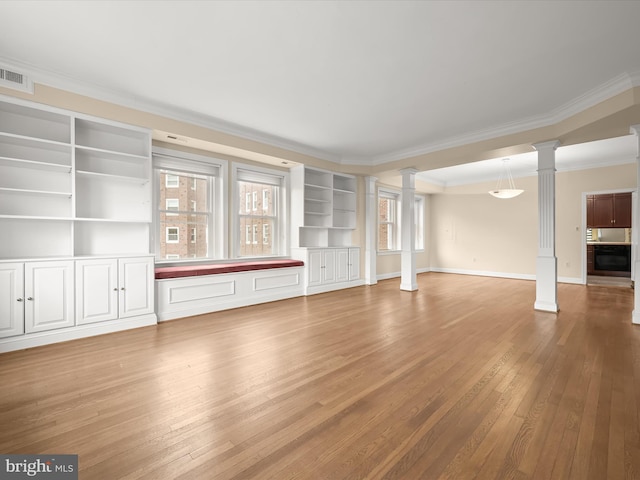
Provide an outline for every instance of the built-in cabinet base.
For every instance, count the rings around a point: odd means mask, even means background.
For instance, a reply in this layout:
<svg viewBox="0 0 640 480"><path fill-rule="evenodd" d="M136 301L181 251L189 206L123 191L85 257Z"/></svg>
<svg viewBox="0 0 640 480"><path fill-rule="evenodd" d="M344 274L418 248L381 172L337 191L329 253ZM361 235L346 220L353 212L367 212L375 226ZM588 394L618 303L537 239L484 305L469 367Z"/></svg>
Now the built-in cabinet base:
<svg viewBox="0 0 640 480"><path fill-rule="evenodd" d="M364 285L364 279L360 279L360 249L356 247L341 247L339 248L301 248L292 250L292 257L305 262L304 296Z"/></svg>
<svg viewBox="0 0 640 480"><path fill-rule="evenodd" d="M154 263L152 255L115 258L91 258L12 262L0 262L0 353L154 324L158 322L154 309Z"/></svg>

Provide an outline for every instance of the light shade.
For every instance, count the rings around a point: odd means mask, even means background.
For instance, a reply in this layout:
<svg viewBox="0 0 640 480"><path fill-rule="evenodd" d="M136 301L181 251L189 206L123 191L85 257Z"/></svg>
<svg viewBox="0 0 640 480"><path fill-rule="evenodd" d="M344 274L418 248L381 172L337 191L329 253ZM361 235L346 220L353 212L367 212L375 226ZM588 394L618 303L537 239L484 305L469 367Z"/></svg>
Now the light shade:
<svg viewBox="0 0 640 480"><path fill-rule="evenodd" d="M503 168L502 172L495 189L490 191L488 193L497 198L502 199L508 199L513 198L521 194L524 190L520 189L516 189L508 163L508 157L503 160ZM501 187L504 180L508 184L506 189Z"/></svg>
<svg viewBox="0 0 640 480"><path fill-rule="evenodd" d="M489 191L489 195L490 194L496 198L505 199L513 198L521 194L525 190L519 189L509 189L498 189Z"/></svg>

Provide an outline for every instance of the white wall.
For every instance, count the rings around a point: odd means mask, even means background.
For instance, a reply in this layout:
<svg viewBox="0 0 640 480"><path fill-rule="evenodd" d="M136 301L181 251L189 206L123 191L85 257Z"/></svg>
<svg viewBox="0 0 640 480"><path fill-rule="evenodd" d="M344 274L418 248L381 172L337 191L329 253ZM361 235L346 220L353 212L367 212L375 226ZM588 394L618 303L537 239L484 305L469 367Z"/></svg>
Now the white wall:
<svg viewBox="0 0 640 480"><path fill-rule="evenodd" d="M443 194L431 195L430 252L431 268L464 271L470 273L494 273L498 275L531 278L535 275L535 262L538 248L537 235L538 210L537 177L516 179L517 187L526 191L515 199L503 200L495 199L487 193L495 185L487 183L447 188ZM578 281L582 274L582 245L586 236L582 229L583 193L609 190L636 189L636 169L635 162L618 166L560 173L556 173L556 252L559 278Z"/></svg>

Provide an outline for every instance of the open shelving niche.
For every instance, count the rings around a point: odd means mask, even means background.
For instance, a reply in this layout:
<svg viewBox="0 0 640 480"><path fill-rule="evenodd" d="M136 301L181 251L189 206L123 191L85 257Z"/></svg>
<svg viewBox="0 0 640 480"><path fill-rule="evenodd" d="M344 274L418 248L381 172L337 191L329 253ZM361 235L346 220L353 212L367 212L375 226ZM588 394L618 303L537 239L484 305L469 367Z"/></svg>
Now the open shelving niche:
<svg viewBox="0 0 640 480"><path fill-rule="evenodd" d="M0 231L1 259L124 254L145 254L149 252L149 231L151 220L151 134L148 130L19 100L0 97Z"/></svg>
<svg viewBox="0 0 640 480"><path fill-rule="evenodd" d="M345 247L352 246L352 232L356 226L356 202L357 182L354 176L326 171L305 166L300 166L292 169L292 191L294 200L292 204L293 229L292 236L292 244L294 248L317 247Z"/></svg>

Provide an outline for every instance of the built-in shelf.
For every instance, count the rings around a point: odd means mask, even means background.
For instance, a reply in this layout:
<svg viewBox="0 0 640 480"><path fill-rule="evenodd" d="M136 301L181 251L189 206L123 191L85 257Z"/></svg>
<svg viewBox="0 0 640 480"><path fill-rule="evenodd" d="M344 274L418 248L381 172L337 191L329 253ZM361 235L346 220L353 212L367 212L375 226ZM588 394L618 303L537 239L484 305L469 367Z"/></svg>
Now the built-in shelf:
<svg viewBox="0 0 640 480"><path fill-rule="evenodd" d="M72 171L71 165L67 165L45 162L22 159L18 158L4 157L0 157L0 167L9 167L13 166L23 168L34 169L48 171L57 171L69 173Z"/></svg>
<svg viewBox="0 0 640 480"><path fill-rule="evenodd" d="M76 170L76 175L83 176L91 177L100 178L107 180L129 182L139 184L147 184L150 180L147 178L134 177L128 176L97 172L89 171Z"/></svg>
<svg viewBox="0 0 640 480"><path fill-rule="evenodd" d="M71 217L60 217L37 215L16 215L0 214L0 219L26 220L27 221L38 221L42 220L58 222L70 222L76 220Z"/></svg>
<svg viewBox="0 0 640 480"><path fill-rule="evenodd" d="M64 192L48 191L25 189L20 189L0 187L0 193L5 193L21 195L32 195L52 197L62 197L71 198L72 194L69 192Z"/></svg>
<svg viewBox="0 0 640 480"><path fill-rule="evenodd" d="M356 198L357 182L354 176L326 171L309 167L301 166L292 169L292 189L294 197L292 204L292 218L295 226L292 230L292 247L333 247L352 246L351 234L356 225Z"/></svg>
<svg viewBox="0 0 640 480"><path fill-rule="evenodd" d="M26 258L37 255L72 255L79 252L87 255L116 254L123 252L148 253L151 216L151 135L149 130L50 107L18 99L0 97L0 233L3 255L8 258Z"/></svg>

